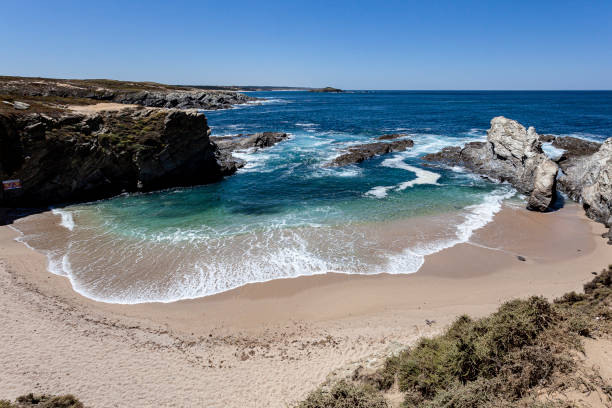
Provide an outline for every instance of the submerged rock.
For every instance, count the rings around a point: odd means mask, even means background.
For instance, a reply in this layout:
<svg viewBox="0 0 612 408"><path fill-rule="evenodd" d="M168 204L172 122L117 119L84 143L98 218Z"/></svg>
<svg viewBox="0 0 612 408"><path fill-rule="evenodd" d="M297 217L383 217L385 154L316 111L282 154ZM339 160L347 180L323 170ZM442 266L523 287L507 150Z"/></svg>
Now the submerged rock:
<svg viewBox="0 0 612 408"><path fill-rule="evenodd" d="M448 165L458 165L463 166L475 172L500 181L507 181L523 194L529 195L528 208L533 210L544 211L548 209L555 199L558 165L547 157L542 151L540 138L533 127L527 129L516 121L500 116L492 119L490 128L487 132L487 142L469 142L463 147L448 147L437 153L424 156L423 160L441 162Z"/></svg>
<svg viewBox="0 0 612 408"><path fill-rule="evenodd" d="M347 152L335 158L329 165L332 166L342 166L355 163L358 163L376 156L393 152L397 152L404 151L408 148L413 146L414 142L409 139L405 139L401 140L397 140L389 143L383 142L379 142L373 143L350 147Z"/></svg>
<svg viewBox="0 0 612 408"><path fill-rule="evenodd" d="M378 137L377 139L380 140L391 140L406 137L410 136L409 135L404 133L395 133L391 134L386 134Z"/></svg>

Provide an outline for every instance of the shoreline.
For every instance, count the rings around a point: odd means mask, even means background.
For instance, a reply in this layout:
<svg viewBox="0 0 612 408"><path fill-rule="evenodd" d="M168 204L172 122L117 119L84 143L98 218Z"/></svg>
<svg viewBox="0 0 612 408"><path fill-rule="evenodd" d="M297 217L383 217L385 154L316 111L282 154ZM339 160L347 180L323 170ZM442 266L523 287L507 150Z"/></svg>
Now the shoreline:
<svg viewBox="0 0 612 408"><path fill-rule="evenodd" d="M373 355L383 355L415 340L420 336L435 334L464 312L476 317L492 312L505 300L537 294L552 298L577 289L612 260L612 249L600 236L605 227L587 219L579 205L570 203L555 213L536 213L504 206L491 223L476 231L469 241L426 257L425 263L417 273L405 275L357 275L331 274L282 279L252 284L204 298L172 302L124 305L96 302L74 292L67 278L47 272L46 257L13 240L19 234L7 226L0 227L0 289L3 293L0 321L6 329L0 338L12 351L0 358L0 383L7 384L5 399L29 392L73 393L89 406L125 405L136 403L140 406L183 406L206 402L215 406L284 406L300 398L323 381L330 372ZM112 392L98 390L99 383L108 383ZM517 254L527 258L524 262L517 259Z"/></svg>
<svg viewBox="0 0 612 408"><path fill-rule="evenodd" d="M302 273L284 273L279 267L275 277L249 275L248 269L245 280L211 292L201 291L187 292L180 296L165 297L161 296L148 297L132 292L132 297L118 298L94 290L90 287L80 283L92 277L76 277L72 271L75 266L72 257L62 257L68 247L63 243L76 239L70 235L74 228L73 213L57 209L24 217L10 226L20 235L16 240L46 256L49 273L67 278L70 282L72 290L92 301L113 305L166 304L189 300L195 300L217 296L255 284L265 284L279 280L325 276L345 275L358 276L393 276L414 274L423 267L425 258L465 242L477 231L492 222L494 216L503 208L514 211L515 202L512 198L503 205L503 199L509 197L508 193L494 191L480 203L469 206L456 213L449 212L432 215L422 215L391 221L367 221L349 232L377 242L377 250L363 249L363 259L369 260L368 268L353 270L349 267L343 268L341 264L326 272L305 269ZM156 264L145 267L134 264L126 267L134 267L130 271L138 271L140 283L132 287L138 290L138 286L156 280L167 279L169 275L165 272L174 270L171 265ZM122 274L122 268L108 269L98 268L97 277L106 272L126 281L131 278ZM86 267L91 263L96 263L101 255L97 254L98 259L94 255L82 257L76 267ZM164 248L160 246L156 251L149 251L144 258L159 259ZM76 241L92 241L91 234L77 236ZM206 260L205 255L215 257L214 253L201 254L190 262ZM174 252L166 255L173 258L182 255ZM105 246L108 242L95 241L97 246ZM342 227L335 227L336 231L342 231ZM198 282L192 282L193 287L197 287ZM82 255L89 252L81 250Z"/></svg>

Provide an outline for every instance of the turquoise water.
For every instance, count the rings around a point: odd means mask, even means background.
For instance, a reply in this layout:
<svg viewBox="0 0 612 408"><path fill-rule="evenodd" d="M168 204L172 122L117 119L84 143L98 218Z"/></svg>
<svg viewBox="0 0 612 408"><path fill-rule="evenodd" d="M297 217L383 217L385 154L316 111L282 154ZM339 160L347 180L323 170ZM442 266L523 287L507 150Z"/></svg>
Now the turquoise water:
<svg viewBox="0 0 612 408"><path fill-rule="evenodd" d="M602 140L612 135L612 92L398 92L319 94L304 92L271 92L251 93L267 100L263 104L240 106L233 110L206 112L213 135L275 131L290 132L291 139L266 150L238 153L248 164L235 175L217 184L142 194L126 195L89 204L67 207L58 212L54 222L64 225L64 236L50 240L42 234L26 235L23 240L49 253L51 271L68 276L79 293L100 300L121 303L176 300L210 295L253 282L335 271L349 273L412 273L419 269L427 255L469 239L473 231L488 223L504 201L514 195L512 188L473 176L459 168L426 167L419 157L447 146L484 139L491 117L503 115L533 126L540 132ZM350 145L371 142L384 133L407 133L416 145L407 151L378 157L357 165L331 169L325 165Z"/></svg>

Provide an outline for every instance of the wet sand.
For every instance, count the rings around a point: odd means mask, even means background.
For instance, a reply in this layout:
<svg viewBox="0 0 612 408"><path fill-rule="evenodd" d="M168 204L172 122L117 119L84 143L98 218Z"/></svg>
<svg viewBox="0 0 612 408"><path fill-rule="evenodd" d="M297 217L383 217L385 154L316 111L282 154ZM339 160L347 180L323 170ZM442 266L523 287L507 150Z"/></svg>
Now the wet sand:
<svg viewBox="0 0 612 408"><path fill-rule="evenodd" d="M604 227L587 219L577 204L569 204L559 212L542 214L506 207L485 227L475 233L468 242L427 257L424 265L416 274L370 276L329 274L251 284L210 297L164 304L117 305L96 302L74 293L67 278L47 273L46 258L14 240L20 234L6 226L0 227L0 339L8 351L0 355L0 398L12 398L27 392L75 393L89 406L204 406L234 407L257 406L286 407L322 382L331 371L341 369L352 362L387 353L414 341L419 336L439 332L459 314L486 315L508 298L542 295L553 298L571 290L577 290L597 272L612 261L612 248L600 237Z"/></svg>

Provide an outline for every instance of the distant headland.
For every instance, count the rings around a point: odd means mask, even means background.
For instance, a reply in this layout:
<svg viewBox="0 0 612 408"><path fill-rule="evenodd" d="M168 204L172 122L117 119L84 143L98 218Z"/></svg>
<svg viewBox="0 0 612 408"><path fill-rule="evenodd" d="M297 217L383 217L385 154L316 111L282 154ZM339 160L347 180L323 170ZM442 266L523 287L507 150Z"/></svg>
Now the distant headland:
<svg viewBox="0 0 612 408"><path fill-rule="evenodd" d="M340 93L345 92L341 89L330 87L327 87L323 88L310 89L309 92L328 93Z"/></svg>

